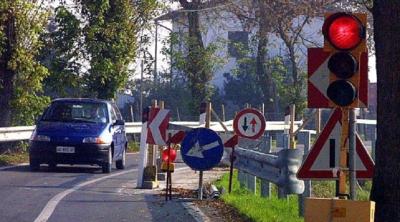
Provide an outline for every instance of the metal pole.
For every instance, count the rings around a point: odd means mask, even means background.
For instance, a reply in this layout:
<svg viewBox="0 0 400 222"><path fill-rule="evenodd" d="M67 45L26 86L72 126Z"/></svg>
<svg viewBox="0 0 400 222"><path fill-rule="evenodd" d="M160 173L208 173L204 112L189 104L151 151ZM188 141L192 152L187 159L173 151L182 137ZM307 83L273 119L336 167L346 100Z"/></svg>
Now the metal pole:
<svg viewBox="0 0 400 222"><path fill-rule="evenodd" d="M206 111L206 115L205 128L210 128L211 117L211 113L212 109L211 104L210 102L207 102ZM202 200L203 196L203 171L200 171L199 176L199 182L198 199L201 200Z"/></svg>
<svg viewBox="0 0 400 222"><path fill-rule="evenodd" d="M222 113L222 121L225 122L226 121L225 116L225 109L224 104L221 105Z"/></svg>
<svg viewBox="0 0 400 222"><path fill-rule="evenodd" d="M350 180L350 199L355 201L356 197L356 123L355 110L356 109L352 108L349 111L349 161L349 166L350 176L349 174Z"/></svg>
<svg viewBox="0 0 400 222"><path fill-rule="evenodd" d="M130 109L131 121L134 122L134 116L133 107L134 106L130 105Z"/></svg>
<svg viewBox="0 0 400 222"><path fill-rule="evenodd" d="M339 198L345 198L348 194L346 193L347 187L346 189L347 182L348 164L347 166L348 152L347 148L346 139L349 134L349 109L347 108L343 108L342 111L342 129L340 143L339 168L340 166L339 177L339 189L338 187L339 194Z"/></svg>
<svg viewBox="0 0 400 222"><path fill-rule="evenodd" d="M232 184L233 170L234 160L235 150L235 146L233 146L232 149L232 151L230 159L230 167L229 182L229 188L228 190L230 194L232 189Z"/></svg>
<svg viewBox="0 0 400 222"><path fill-rule="evenodd" d="M140 86L140 110L142 116L143 113L143 80L144 72L143 74L144 70L144 62L142 57L141 66L141 71Z"/></svg>
<svg viewBox="0 0 400 222"><path fill-rule="evenodd" d="M155 25L155 48L154 65L154 80L157 85L157 63L158 47L158 23L156 20Z"/></svg>
<svg viewBox="0 0 400 222"><path fill-rule="evenodd" d="M295 149L295 137L294 130L295 114L295 106L293 103L290 107L290 121L289 142L290 145L289 146L290 149Z"/></svg>

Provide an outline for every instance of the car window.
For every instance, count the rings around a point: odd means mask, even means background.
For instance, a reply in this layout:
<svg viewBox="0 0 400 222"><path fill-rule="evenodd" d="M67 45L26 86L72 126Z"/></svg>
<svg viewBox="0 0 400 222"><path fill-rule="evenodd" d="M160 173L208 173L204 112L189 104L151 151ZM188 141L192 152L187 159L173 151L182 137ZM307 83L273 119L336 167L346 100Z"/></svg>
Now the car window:
<svg viewBox="0 0 400 222"><path fill-rule="evenodd" d="M118 108L115 104L112 104L112 106L115 112L116 116L118 120L123 120L122 116Z"/></svg>
<svg viewBox="0 0 400 222"><path fill-rule="evenodd" d="M71 101L66 102L56 102L52 103L48 110L45 113L42 119L44 121L49 121L72 122L84 122L103 123L107 123L108 118L107 105L104 103L94 103L84 102L76 101L78 102Z"/></svg>
<svg viewBox="0 0 400 222"><path fill-rule="evenodd" d="M112 122L115 122L117 120L117 116L113 107L111 107L111 118Z"/></svg>

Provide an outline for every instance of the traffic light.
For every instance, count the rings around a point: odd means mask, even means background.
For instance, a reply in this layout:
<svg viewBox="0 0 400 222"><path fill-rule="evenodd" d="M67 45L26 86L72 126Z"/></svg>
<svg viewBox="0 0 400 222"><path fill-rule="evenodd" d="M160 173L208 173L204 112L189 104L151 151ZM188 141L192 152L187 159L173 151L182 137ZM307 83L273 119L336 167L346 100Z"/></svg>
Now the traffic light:
<svg viewBox="0 0 400 222"><path fill-rule="evenodd" d="M360 102L360 87L367 87L365 83L368 79L368 75L360 75L360 68L363 72L367 66L365 59L366 51L366 14L354 14L341 12L339 13L329 14L325 16L325 21L322 30L324 37L324 51L331 53L328 61L329 77L329 84L326 93L332 107L352 107L350 108L365 107L365 102ZM362 89L362 94L365 94L366 89Z"/></svg>

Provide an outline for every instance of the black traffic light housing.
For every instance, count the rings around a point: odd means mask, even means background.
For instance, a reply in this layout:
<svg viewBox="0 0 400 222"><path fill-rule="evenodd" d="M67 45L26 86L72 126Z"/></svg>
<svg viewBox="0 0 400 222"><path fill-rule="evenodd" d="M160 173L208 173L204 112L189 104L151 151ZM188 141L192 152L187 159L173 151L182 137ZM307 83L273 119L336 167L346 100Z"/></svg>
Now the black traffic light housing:
<svg viewBox="0 0 400 222"><path fill-rule="evenodd" d="M330 84L328 86L326 94L332 104L333 107L359 107L358 100L358 96L360 77L359 72L361 53L366 51L365 34L366 18L362 15L358 15L342 12L327 15L322 30L325 38L324 51L328 51L331 55L328 62L328 68L330 72L329 79Z"/></svg>

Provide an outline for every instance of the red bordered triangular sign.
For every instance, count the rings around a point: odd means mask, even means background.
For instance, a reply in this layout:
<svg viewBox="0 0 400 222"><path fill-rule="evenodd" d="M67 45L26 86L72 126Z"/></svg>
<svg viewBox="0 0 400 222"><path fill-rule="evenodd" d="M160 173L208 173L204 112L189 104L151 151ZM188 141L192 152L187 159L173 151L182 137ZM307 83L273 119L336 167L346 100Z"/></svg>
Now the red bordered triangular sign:
<svg viewBox="0 0 400 222"><path fill-rule="evenodd" d="M316 141L314 145L297 174L297 177L301 179L338 179L340 147L341 123L342 114L340 109L335 109L325 127ZM373 174L374 163L358 135L356 137L356 178L363 179L372 178Z"/></svg>

